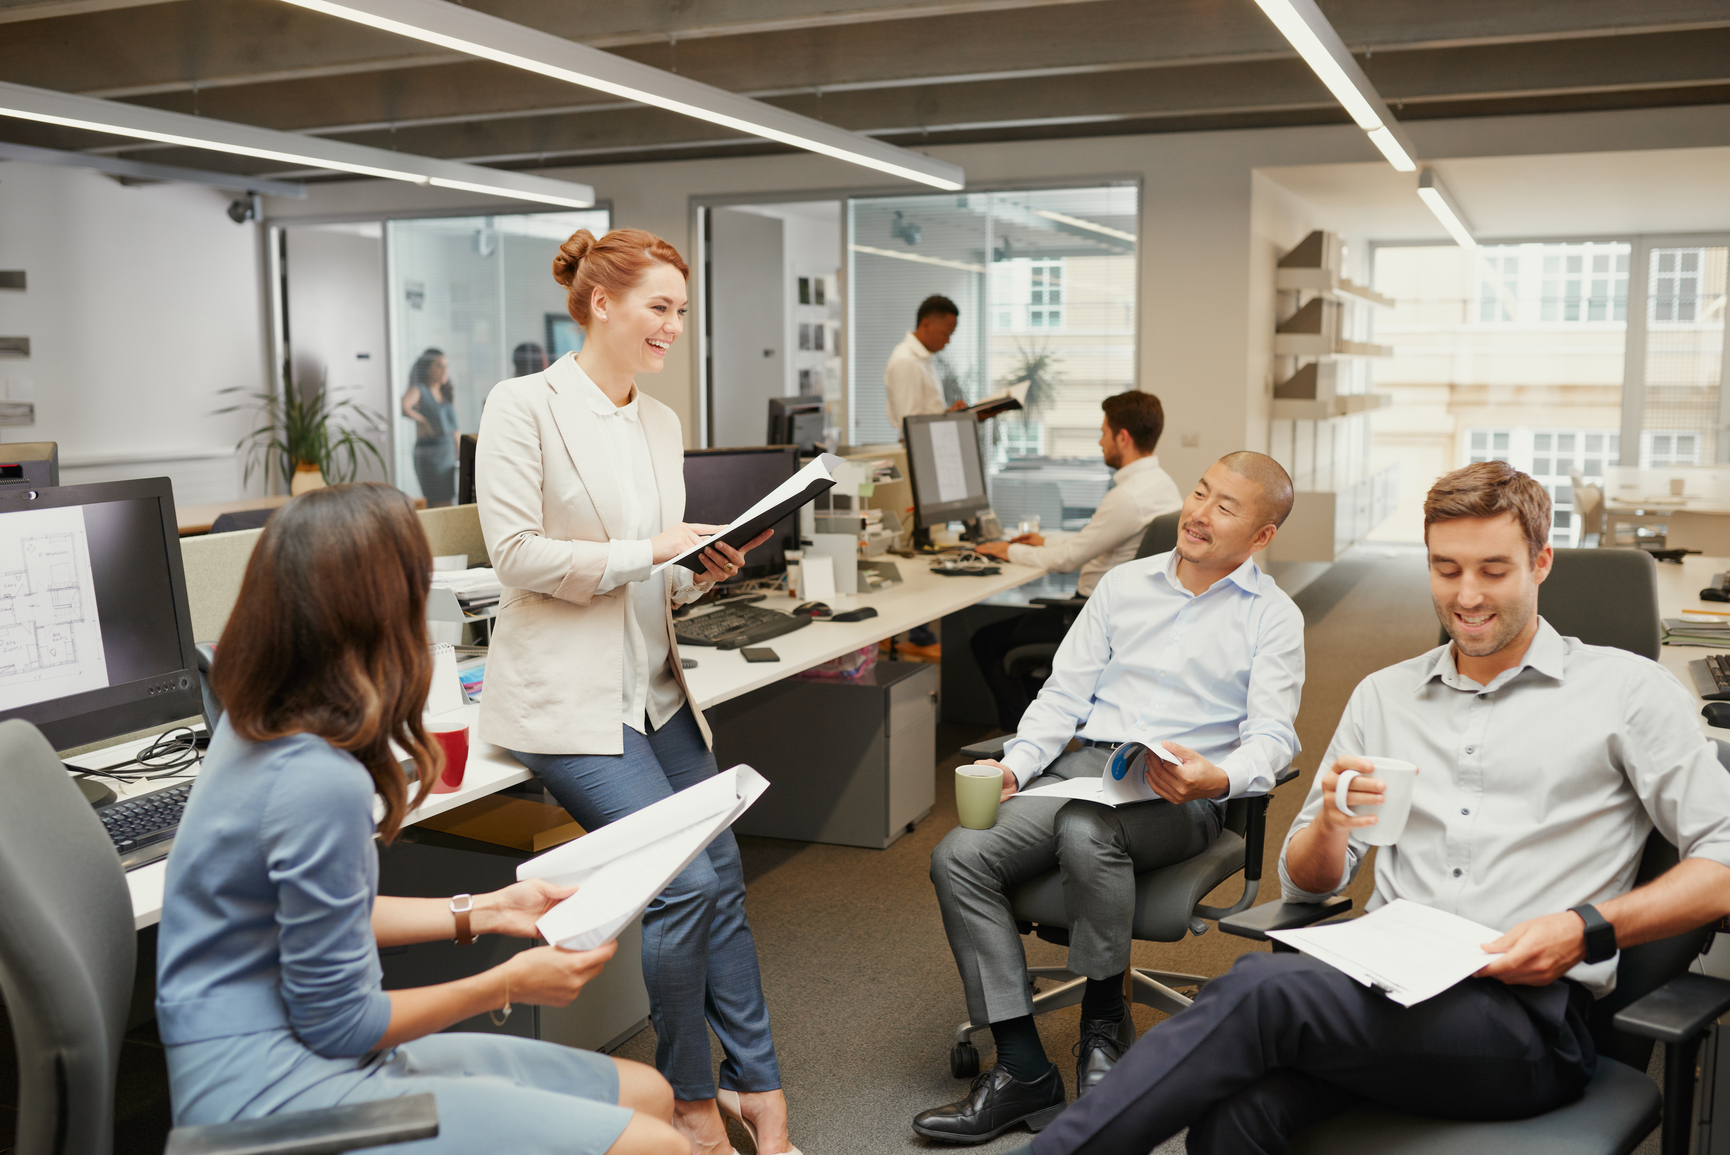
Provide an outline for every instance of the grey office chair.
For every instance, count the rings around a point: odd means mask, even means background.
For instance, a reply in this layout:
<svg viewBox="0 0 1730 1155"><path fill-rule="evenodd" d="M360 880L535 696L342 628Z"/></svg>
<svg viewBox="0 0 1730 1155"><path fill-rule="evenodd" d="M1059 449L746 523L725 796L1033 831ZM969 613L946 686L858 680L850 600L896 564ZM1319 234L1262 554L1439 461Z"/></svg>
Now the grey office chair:
<svg viewBox="0 0 1730 1155"><path fill-rule="evenodd" d="M136 938L128 886L110 838L45 738L29 723L17 719L0 722L0 778L5 781L6 801L0 812L0 986L16 1040L19 1071L19 1114L15 1155L111 1155L117 1066L134 982ZM168 1155L226 1155L267 1151L275 1155L318 1155L435 1136L439 1129L432 1095L423 1095L223 1124L175 1129L168 1141Z"/></svg>
<svg viewBox="0 0 1730 1155"><path fill-rule="evenodd" d="M1033 515L1040 516L1042 532L1061 530L1063 522L1064 507L1061 487L1056 482L1019 480L999 474L992 482L990 489L991 506L1005 529L1012 533L1020 519Z"/></svg>
<svg viewBox="0 0 1730 1155"><path fill-rule="evenodd" d="M1599 1055L1597 1072L1580 1101L1525 1120L1478 1122L1432 1119L1372 1106L1356 1106L1299 1134L1288 1149L1294 1155L1483 1155L1488 1152L1588 1155L1629 1155L1662 1120L1662 1155L1686 1155L1689 1148L1697 1052L1703 1031L1730 1006L1730 983L1688 971L1716 928L1708 926L1663 940L1631 947L1621 952L1615 992L1595 1003L1590 1024ZM1266 942L1270 930L1291 929L1336 916L1351 908L1350 900L1338 896L1325 904L1271 903L1220 920L1221 930ZM1677 850L1655 831L1648 837L1635 885L1647 883L1678 862ZM1645 1074L1654 1041L1665 1043L1663 1094ZM1714 739L1720 762L1730 768L1730 744Z"/></svg>
<svg viewBox="0 0 1730 1155"><path fill-rule="evenodd" d="M1205 851L1185 861L1136 875L1132 940L1173 942L1208 931L1207 920L1219 920L1251 907L1258 894L1262 871L1268 794L1228 801L1221 834ZM1019 885L1008 897L1021 934L1032 933L1046 941L1068 946L1071 921L1064 901L1061 870L1053 870ZM1180 986L1203 987L1209 977L1131 966L1126 974L1129 999L1172 1014L1189 1006L1192 1000L1172 988ZM1057 980L1060 985L1033 995L1034 1016L1080 1004L1087 980L1064 967L1029 967L1029 977ZM968 1021L955 1028L950 1068L957 1079L977 1076L980 1060L970 1035L988 1026ZM1203 905L1202 898L1240 871L1244 877L1243 894L1228 907ZM1010 735L961 748L962 754L976 759L1000 757ZM1289 765L1276 775L1275 788L1296 779L1299 772ZM1126 1016L1125 1030L1134 1032Z"/></svg>
<svg viewBox="0 0 1730 1155"><path fill-rule="evenodd" d="M1003 656L1002 667L1006 674L1022 682L1031 698L1048 676L1059 642L1037 642L1013 647ZM1175 547L1181 510L1157 516L1146 527L1135 555L1137 560L1167 552ZM1034 599L1034 604L1068 610L1077 614L1086 601L1083 597L1064 599Z"/></svg>
<svg viewBox="0 0 1730 1155"><path fill-rule="evenodd" d="M1657 661L1661 654L1661 623L1658 603L1656 562L1646 550L1567 548L1554 550L1554 569L1540 588L1538 606L1540 614L1563 636L1573 636L1589 644L1621 648ZM1444 629L1441 638L1443 645L1449 640Z"/></svg>
<svg viewBox="0 0 1730 1155"><path fill-rule="evenodd" d="M212 523L209 533L216 534L263 527L276 512L276 507L221 513Z"/></svg>

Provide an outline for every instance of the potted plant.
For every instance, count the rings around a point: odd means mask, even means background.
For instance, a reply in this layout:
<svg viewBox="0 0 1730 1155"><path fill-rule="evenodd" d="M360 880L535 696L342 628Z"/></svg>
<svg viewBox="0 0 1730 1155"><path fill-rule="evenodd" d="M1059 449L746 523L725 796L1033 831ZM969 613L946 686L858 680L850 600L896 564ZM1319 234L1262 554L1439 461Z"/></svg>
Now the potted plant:
<svg viewBox="0 0 1730 1155"><path fill-rule="evenodd" d="M247 458L243 480L249 483L252 470L261 466L268 472L273 463L294 495L329 484L351 481L358 473L362 459L370 455L382 471L386 465L374 443L337 418L348 414L372 430L385 427L380 414L351 400L331 401L325 375L312 388L296 389L285 369L282 392L249 391L239 385L219 392L242 394L249 400L217 411L218 415L255 408L260 423L236 444L237 451L245 450Z"/></svg>

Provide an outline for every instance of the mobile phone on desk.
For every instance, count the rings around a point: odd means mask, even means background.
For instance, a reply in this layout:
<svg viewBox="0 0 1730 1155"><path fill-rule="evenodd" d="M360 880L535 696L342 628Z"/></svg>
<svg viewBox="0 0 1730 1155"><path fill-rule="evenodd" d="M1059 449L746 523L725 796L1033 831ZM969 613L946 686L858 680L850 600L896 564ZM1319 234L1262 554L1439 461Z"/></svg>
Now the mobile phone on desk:
<svg viewBox="0 0 1730 1155"><path fill-rule="evenodd" d="M767 647L743 647L739 652L747 662L779 662L780 658L774 649Z"/></svg>

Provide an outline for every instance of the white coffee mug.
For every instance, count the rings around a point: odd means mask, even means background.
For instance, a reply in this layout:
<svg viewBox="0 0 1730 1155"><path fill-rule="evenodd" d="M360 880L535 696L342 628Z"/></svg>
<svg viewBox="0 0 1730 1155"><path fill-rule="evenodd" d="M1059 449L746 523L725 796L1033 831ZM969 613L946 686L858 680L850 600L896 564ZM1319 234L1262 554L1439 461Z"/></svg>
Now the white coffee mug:
<svg viewBox="0 0 1730 1155"><path fill-rule="evenodd" d="M1385 783L1384 803L1371 806L1362 806L1355 812L1348 807L1347 800L1350 784L1361 772L1349 769L1340 772L1335 789L1336 807L1348 817L1371 815L1379 817L1377 824L1353 830L1354 835L1367 844L1377 846L1393 845L1399 839L1408 820L1418 768L1414 763L1388 758L1370 758L1374 768L1373 777Z"/></svg>

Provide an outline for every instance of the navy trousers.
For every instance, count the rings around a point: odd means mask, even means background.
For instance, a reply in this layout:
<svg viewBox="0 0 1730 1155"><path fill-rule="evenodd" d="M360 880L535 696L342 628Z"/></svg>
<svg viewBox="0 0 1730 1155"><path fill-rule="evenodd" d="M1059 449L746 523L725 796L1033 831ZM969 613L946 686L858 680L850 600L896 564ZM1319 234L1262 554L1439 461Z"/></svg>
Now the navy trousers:
<svg viewBox="0 0 1730 1155"><path fill-rule="evenodd" d="M1539 989L1474 978L1409 1009L1390 1001L1322 962L1294 953L1257 953L1242 956L1230 972L1207 985L1192 1006L1143 1035L1103 1081L1034 1139L1034 1155L1142 1155L1187 1126L1191 1153L1282 1153L1295 1133L1363 1099L1421 1116L1481 1120L1523 1118L1577 1100L1594 1073L1596 1058L1585 1019L1593 999L1584 988L1564 980Z"/></svg>
<svg viewBox="0 0 1730 1155"><path fill-rule="evenodd" d="M643 918L642 964L657 1038L656 1065L680 1101L714 1098L716 1082L711 1063L708 1034L712 1027L724 1050L719 1085L740 1092L764 1092L781 1087L754 941L744 909L745 886L738 846L730 829L722 833L648 907ZM553 755L513 752L585 829L593 830L715 775L718 768L687 705L662 727L645 735L625 726L623 755Z"/></svg>

